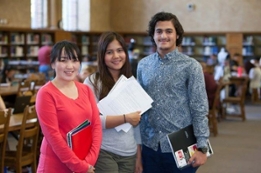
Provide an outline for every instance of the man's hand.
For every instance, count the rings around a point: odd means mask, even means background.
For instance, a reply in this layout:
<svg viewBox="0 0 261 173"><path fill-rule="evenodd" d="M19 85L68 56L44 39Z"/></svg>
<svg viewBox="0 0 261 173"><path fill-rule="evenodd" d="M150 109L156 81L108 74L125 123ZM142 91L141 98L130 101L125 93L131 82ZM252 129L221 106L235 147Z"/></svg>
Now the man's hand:
<svg viewBox="0 0 261 173"><path fill-rule="evenodd" d="M189 160L189 162L187 162L193 166L193 167L197 167L205 164L207 160L207 155L202 153L203 152L197 151L195 151L195 152Z"/></svg>

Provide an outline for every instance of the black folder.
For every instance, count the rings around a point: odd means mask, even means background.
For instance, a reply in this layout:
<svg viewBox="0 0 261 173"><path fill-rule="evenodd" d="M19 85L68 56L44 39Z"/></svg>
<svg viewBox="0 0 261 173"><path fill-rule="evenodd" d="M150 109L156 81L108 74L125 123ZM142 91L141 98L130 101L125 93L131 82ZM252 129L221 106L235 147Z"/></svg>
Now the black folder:
<svg viewBox="0 0 261 173"><path fill-rule="evenodd" d="M188 126L176 132L171 133L167 135L168 140L171 148L172 150L173 156L177 165L177 167L181 169L187 167L185 166L189 166L188 161L190 157L194 154L195 150L197 150L197 142L196 138L194 134L193 126L191 125ZM208 139L207 144L208 142L208 150L207 155L208 157L214 154L210 143Z"/></svg>

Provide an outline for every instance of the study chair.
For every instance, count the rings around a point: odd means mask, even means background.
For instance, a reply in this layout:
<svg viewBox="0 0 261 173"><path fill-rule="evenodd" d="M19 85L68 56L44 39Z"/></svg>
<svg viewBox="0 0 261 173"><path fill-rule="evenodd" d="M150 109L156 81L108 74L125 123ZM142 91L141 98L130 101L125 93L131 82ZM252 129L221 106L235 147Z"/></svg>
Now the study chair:
<svg viewBox="0 0 261 173"><path fill-rule="evenodd" d="M230 81L231 84L235 84L237 89L237 95L235 96L229 96L223 99L222 102L223 107L222 108L222 114L223 118L231 117L236 118L241 118L243 122L244 121L246 120L245 109L245 102L247 87L248 79L249 81L248 77L242 77L238 78L234 77L235 78L231 78ZM240 111L237 111L230 113L227 112L227 105L238 106L239 106Z"/></svg>
<svg viewBox="0 0 261 173"><path fill-rule="evenodd" d="M15 150L6 151L6 155L4 160L5 166L15 169L16 173L20 173L22 172L22 168L26 166L31 166L32 170L32 172L36 172L37 166L37 145L38 141L39 129L40 128L39 123L37 119L37 115L34 104L33 106L27 106L24 110L24 115L22 121L21 128L19 133L19 137L17 146Z"/></svg>
<svg viewBox="0 0 261 173"><path fill-rule="evenodd" d="M258 93L259 88L252 88L251 98L251 102L254 103L260 103L259 96L259 91Z"/></svg>
<svg viewBox="0 0 261 173"><path fill-rule="evenodd" d="M33 95L33 85L31 81L21 81L19 84L17 94L17 96L24 96Z"/></svg>
<svg viewBox="0 0 261 173"><path fill-rule="evenodd" d="M31 82L34 81L44 81L45 83L45 74L43 73L33 73L35 74L31 74L24 80L27 81Z"/></svg>
<svg viewBox="0 0 261 173"><path fill-rule="evenodd" d="M45 84L45 80L37 80L32 83L34 83L33 86L33 94L31 98L31 104L35 104L36 98L37 93L40 88Z"/></svg>
<svg viewBox="0 0 261 173"><path fill-rule="evenodd" d="M0 132L0 173L4 173L5 168L4 163L5 154L8 143L7 141L8 137L8 135L9 123L12 110L10 107L8 110L4 111L0 111L0 127L1 125Z"/></svg>
<svg viewBox="0 0 261 173"><path fill-rule="evenodd" d="M221 91L230 83L224 82L221 80L219 80L217 90L216 89L214 100L212 104L208 114L209 126L210 133L211 133L215 136L219 135L218 134L218 131L217 120L220 116L221 112L221 103L220 99Z"/></svg>
<svg viewBox="0 0 261 173"><path fill-rule="evenodd" d="M31 83L30 92L31 95L32 93L31 101L31 105L35 104L36 99L36 95L39 89L46 83L45 74L41 73L35 73L37 74L32 74L29 76L24 81L24 83L28 83L25 85L29 85L27 84Z"/></svg>

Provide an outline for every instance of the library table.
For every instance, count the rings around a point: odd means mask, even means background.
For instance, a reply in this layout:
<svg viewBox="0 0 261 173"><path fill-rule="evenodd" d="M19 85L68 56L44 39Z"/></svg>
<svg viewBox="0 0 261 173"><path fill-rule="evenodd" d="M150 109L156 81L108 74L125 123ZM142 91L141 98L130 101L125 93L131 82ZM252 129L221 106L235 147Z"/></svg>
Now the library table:
<svg viewBox="0 0 261 173"><path fill-rule="evenodd" d="M16 95L18 91L18 87L20 86L16 85L14 86L0 86L0 95L3 96Z"/></svg>
<svg viewBox="0 0 261 173"><path fill-rule="evenodd" d="M20 114L15 114L11 115L9 124L9 128L8 130L9 132L18 131L21 129L21 126L23 118L23 113L18 113ZM36 118L28 121L27 120L28 126L29 127L30 127L30 123L34 123L38 120ZM3 127L4 126L0 126L0 131Z"/></svg>
<svg viewBox="0 0 261 173"><path fill-rule="evenodd" d="M21 129L22 119L23 121L23 113L18 113L20 114L15 114L11 115L9 125L9 130L8 130L9 132L16 131ZM34 123L38 120L36 118L28 121L27 120L28 125L26 126L30 127L30 123Z"/></svg>

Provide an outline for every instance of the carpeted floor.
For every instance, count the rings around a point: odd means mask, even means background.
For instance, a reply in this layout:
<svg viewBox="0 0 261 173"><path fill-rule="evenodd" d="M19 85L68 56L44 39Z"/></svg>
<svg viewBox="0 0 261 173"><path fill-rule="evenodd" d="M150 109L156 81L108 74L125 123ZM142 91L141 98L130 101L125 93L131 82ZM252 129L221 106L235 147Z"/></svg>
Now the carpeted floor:
<svg viewBox="0 0 261 173"><path fill-rule="evenodd" d="M214 151L214 155L209 158L206 164L199 168L198 173L261 173L261 104L254 104L256 105L246 104L246 114L247 120L244 122L238 119L229 119L220 121L218 124L219 133L217 137L209 137Z"/></svg>
<svg viewBox="0 0 261 173"><path fill-rule="evenodd" d="M198 169L197 173L261 173L261 104L257 105L246 104L246 113L247 119L244 123L239 119L229 119L220 121L218 124L219 133L217 137L210 137L210 141L212 145L214 151L214 155L209 158L206 164L202 166ZM15 140L10 138L10 140L14 141L10 143L11 147L15 147L16 143Z"/></svg>

